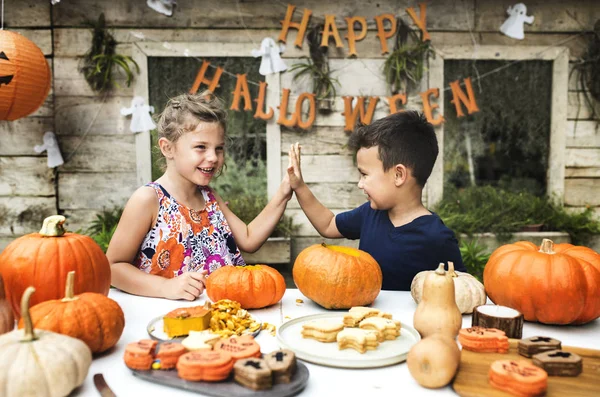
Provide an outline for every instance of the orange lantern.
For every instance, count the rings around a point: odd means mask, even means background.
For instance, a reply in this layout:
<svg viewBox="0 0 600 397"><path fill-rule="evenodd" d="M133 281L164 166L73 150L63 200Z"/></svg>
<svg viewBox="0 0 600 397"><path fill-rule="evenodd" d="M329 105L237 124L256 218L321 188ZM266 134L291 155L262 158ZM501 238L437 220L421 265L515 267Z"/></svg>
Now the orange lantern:
<svg viewBox="0 0 600 397"><path fill-rule="evenodd" d="M50 69L42 51L31 41L20 34L0 29L0 120L15 120L31 114L41 106L48 94L51 82L51 76Z"/></svg>

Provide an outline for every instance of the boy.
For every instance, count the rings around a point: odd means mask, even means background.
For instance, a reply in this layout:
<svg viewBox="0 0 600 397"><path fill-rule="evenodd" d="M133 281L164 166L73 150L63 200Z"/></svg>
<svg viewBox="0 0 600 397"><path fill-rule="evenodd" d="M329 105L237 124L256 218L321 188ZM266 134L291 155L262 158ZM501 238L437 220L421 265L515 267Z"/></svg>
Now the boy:
<svg viewBox="0 0 600 397"><path fill-rule="evenodd" d="M337 238L360 239L359 248L373 256L383 270L383 290L410 290L412 280L417 273L424 270L434 270L441 263L454 262L456 270L465 271L457 241L453 232L447 228L439 217L425 208L421 201L422 190L431 172L438 154L438 145L433 127L421 113L407 110L390 115L369 125L359 127L350 135L349 146L355 151L360 178L358 186L367 196L368 202L353 210L335 215L318 201L303 180L300 167L300 147L297 142L290 150L290 163L288 170L291 185L301 207L314 227L324 238Z"/></svg>

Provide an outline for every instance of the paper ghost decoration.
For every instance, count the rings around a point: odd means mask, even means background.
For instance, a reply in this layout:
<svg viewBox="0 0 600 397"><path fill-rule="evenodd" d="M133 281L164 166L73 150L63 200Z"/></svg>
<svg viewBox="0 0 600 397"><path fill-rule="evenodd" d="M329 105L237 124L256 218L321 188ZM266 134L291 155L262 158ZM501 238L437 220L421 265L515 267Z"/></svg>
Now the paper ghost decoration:
<svg viewBox="0 0 600 397"><path fill-rule="evenodd" d="M154 113L154 107L152 106L145 105L145 99L139 96L137 96L132 99L130 108L121 108L120 112L123 116L132 115L132 118L130 126L130 130L135 133L145 131L150 131L156 127L149 113Z"/></svg>
<svg viewBox="0 0 600 397"><path fill-rule="evenodd" d="M262 41L260 50L252 50L251 52L253 57L257 57L262 56L259 72L262 75L268 75L268 74L281 72L286 70L287 66L280 57L280 52L283 52L285 48L283 45L277 45L273 39L269 38L264 38Z"/></svg>
<svg viewBox="0 0 600 397"><path fill-rule="evenodd" d="M51 4L54 5L60 2L60 0L51 0Z"/></svg>
<svg viewBox="0 0 600 397"><path fill-rule="evenodd" d="M173 0L147 0L147 6L158 12L168 16L172 16L174 7L177 1Z"/></svg>
<svg viewBox="0 0 600 397"><path fill-rule="evenodd" d="M37 153L41 153L47 150L47 165L50 169L62 165L64 161L60 151L56 137L54 133L48 130L43 136L43 145L36 145L33 150Z"/></svg>
<svg viewBox="0 0 600 397"><path fill-rule="evenodd" d="M500 30L502 33L512 38L521 40L524 39L524 23L532 24L534 20L534 16L527 16L527 8L525 4L521 3L516 3L513 8L511 5L507 10L509 16L507 20L501 25Z"/></svg>

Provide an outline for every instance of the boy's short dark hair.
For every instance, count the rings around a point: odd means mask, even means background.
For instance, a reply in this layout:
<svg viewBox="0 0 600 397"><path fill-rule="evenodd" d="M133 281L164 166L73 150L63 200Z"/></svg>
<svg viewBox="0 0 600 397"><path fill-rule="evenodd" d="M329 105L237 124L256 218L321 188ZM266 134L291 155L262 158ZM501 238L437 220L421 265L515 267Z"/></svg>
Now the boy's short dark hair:
<svg viewBox="0 0 600 397"><path fill-rule="evenodd" d="M349 147L355 151L361 148L367 148L378 146L379 157L383 164L384 172L398 164L402 164L411 170L413 176L422 188L430 175L439 152L437 140L432 124L428 122L423 113L411 110L407 110L392 114L367 125L359 125L349 137Z"/></svg>

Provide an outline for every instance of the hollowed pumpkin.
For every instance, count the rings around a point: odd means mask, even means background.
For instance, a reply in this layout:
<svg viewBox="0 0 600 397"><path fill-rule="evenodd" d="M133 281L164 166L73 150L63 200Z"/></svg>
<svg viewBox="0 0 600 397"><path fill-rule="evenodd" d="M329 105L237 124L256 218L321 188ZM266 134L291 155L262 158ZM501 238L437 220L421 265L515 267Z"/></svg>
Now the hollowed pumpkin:
<svg viewBox="0 0 600 397"><path fill-rule="evenodd" d="M248 266L224 266L211 273L207 278L206 288L207 296L214 302L223 299L228 299L236 301L245 309L256 309L270 306L280 301L284 294L286 287L284 277L275 269L265 265L250 265Z"/></svg>
<svg viewBox="0 0 600 397"><path fill-rule="evenodd" d="M525 241L504 245L494 251L485 267L483 276L485 289L490 299L496 304L510 307L522 313L525 320L551 324L584 324L600 317L600 255L590 248L568 244L555 244L550 240L544 239L539 249L535 244Z"/></svg>
<svg viewBox="0 0 600 397"><path fill-rule="evenodd" d="M293 267L293 278L296 286L304 295L326 309L346 309L355 306L362 306L370 304L377 298L382 286L382 273L379 265L371 255L363 251L349 247L321 244L317 244L306 248L297 257Z"/></svg>
<svg viewBox="0 0 600 397"><path fill-rule="evenodd" d="M111 277L110 265L105 254L92 238L74 233L65 232L64 227L65 217L58 215L45 218L44 224L39 233L32 233L21 237L11 242L0 255L0 271L4 278L7 299L11 304L16 318L20 316L20 299L27 287L34 286L37 292L31 299L32 306L44 301L62 298L66 284L66 274L70 271L76 271L78 276L74 284L74 293L93 292L107 295L110 287Z"/></svg>

